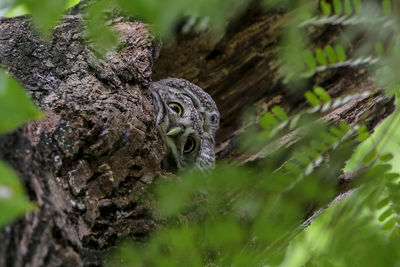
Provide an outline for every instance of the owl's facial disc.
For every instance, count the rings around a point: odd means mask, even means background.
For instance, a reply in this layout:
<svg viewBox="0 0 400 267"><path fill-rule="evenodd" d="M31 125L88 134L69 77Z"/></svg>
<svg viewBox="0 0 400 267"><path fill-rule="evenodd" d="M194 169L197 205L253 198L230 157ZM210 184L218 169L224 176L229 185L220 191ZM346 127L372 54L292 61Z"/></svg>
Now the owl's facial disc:
<svg viewBox="0 0 400 267"><path fill-rule="evenodd" d="M189 165L195 165L198 167L203 167L212 166L215 160L215 133L218 128L219 122L219 113L215 104L211 97L200 88L183 79L168 78L151 84L151 91L156 112L156 124L159 134L163 141L166 154L163 161L163 167L168 170L181 169Z"/></svg>
<svg viewBox="0 0 400 267"><path fill-rule="evenodd" d="M194 164L198 155L201 142L200 141L199 135L202 135L201 126L199 123L200 120L197 113L193 112L194 108L190 100L185 96L180 94L173 99L169 98L164 101L164 108L165 113L162 122L158 125L160 133L163 138L167 154L164 163L164 167L169 170L176 167L180 169L192 164Z"/></svg>

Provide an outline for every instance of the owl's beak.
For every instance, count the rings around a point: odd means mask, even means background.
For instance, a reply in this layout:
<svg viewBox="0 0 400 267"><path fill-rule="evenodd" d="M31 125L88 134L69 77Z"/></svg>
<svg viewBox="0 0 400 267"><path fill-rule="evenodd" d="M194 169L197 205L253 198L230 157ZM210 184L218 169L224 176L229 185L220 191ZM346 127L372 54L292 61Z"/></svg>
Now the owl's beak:
<svg viewBox="0 0 400 267"><path fill-rule="evenodd" d="M166 134L168 136L174 136L178 134L182 131L181 127L174 127L170 129Z"/></svg>

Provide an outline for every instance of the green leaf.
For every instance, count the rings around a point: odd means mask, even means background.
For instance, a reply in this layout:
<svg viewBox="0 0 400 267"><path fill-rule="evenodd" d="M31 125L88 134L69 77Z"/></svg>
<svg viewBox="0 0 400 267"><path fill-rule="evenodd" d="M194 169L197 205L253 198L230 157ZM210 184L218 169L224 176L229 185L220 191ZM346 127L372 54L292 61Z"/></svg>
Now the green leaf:
<svg viewBox="0 0 400 267"><path fill-rule="evenodd" d="M391 171L392 165L390 164L381 164L377 165L372 166L374 167L369 168L367 172L363 174L367 177L373 178L376 179L377 177L382 178L383 175L387 176L386 175L386 171L387 173L390 169Z"/></svg>
<svg viewBox="0 0 400 267"><path fill-rule="evenodd" d="M390 216L393 214L393 210L390 208L389 208L383 212L379 217L379 219L378 217L379 221L383 222L384 221Z"/></svg>
<svg viewBox="0 0 400 267"><path fill-rule="evenodd" d="M382 43L383 42L378 41L380 42L376 42L375 45L375 50L377 55L379 56L383 56L384 52L384 47Z"/></svg>
<svg viewBox="0 0 400 267"><path fill-rule="evenodd" d="M192 2L187 3L183 2L166 1L150 0L116 0L121 9L122 10L135 17L139 17L148 22L152 25L152 29L158 34L162 36L167 36L172 33L173 25L175 21L179 16L181 14L185 11L185 15L195 15L195 17L199 17L196 9L198 8L199 4ZM217 12L221 10L215 10ZM216 6L217 4L212 3ZM210 6L211 9L211 3Z"/></svg>
<svg viewBox="0 0 400 267"><path fill-rule="evenodd" d="M339 123L339 128L343 130L345 132L347 132L351 130L351 126L347 123L343 121Z"/></svg>
<svg viewBox="0 0 400 267"><path fill-rule="evenodd" d="M187 205L188 201L193 193L193 187L196 186L190 178L189 176L184 182L172 181L165 183L158 184L155 189L158 197L160 201L159 210L160 213L165 216L170 216L175 215L181 211L185 205ZM176 190L180 194L170 194L170 192Z"/></svg>
<svg viewBox="0 0 400 267"><path fill-rule="evenodd" d="M331 99L330 95L326 92L324 88L318 86L314 88L314 92L323 102L327 102L331 100Z"/></svg>
<svg viewBox="0 0 400 267"><path fill-rule="evenodd" d="M7 10L11 9L16 7L19 3L17 3L17 1L10 0L6 0L5 2L4 0L0 2L0 10L6 9ZM4 12L6 12L5 10Z"/></svg>
<svg viewBox="0 0 400 267"><path fill-rule="evenodd" d="M353 10L351 5L351 1L349 0L345 0L344 2L344 6L345 14L349 15L353 13Z"/></svg>
<svg viewBox="0 0 400 267"><path fill-rule="evenodd" d="M340 138L344 136L345 132L341 129L337 127L333 126L332 125L329 129L329 131L335 135L335 136Z"/></svg>
<svg viewBox="0 0 400 267"><path fill-rule="evenodd" d="M387 221L382 227L382 230L386 231L387 230L391 230L393 228L397 221L397 218L395 217L393 217Z"/></svg>
<svg viewBox="0 0 400 267"><path fill-rule="evenodd" d="M303 53L303 57L306 64L311 70L314 70L316 68L317 64L316 60L313 54L310 50L305 50Z"/></svg>
<svg viewBox="0 0 400 267"><path fill-rule="evenodd" d="M382 11L385 16L390 16L391 14L391 0L383 0L382 3Z"/></svg>
<svg viewBox="0 0 400 267"><path fill-rule="evenodd" d="M29 10L27 8L25 4L18 4L20 5L12 6L12 8L7 11L8 12L3 15L6 17L12 17L21 16L27 14L29 14Z"/></svg>
<svg viewBox="0 0 400 267"><path fill-rule="evenodd" d="M7 224L11 222L24 214L24 213L33 209L33 205L29 202L27 198L23 187L19 179L11 168L4 163L0 161L0 228Z"/></svg>
<svg viewBox="0 0 400 267"><path fill-rule="evenodd" d="M1 3L1 0L0 3L0 16L11 17L21 16L24 15L29 14L31 13L24 1L20 0L21 1L15 0L17 1L11 1L6 0L5 3ZM67 0L65 7L65 9L68 9L74 6L80 2L80 0ZM55 0L46 0L48 2L53 1ZM2 11L7 13L3 14ZM57 0L59 2L63 2L58 0Z"/></svg>
<svg viewBox="0 0 400 267"><path fill-rule="evenodd" d="M384 178L390 181L392 181L397 180L400 176L400 174L399 173L395 173L391 172L392 173L385 173Z"/></svg>
<svg viewBox="0 0 400 267"><path fill-rule="evenodd" d="M293 72L291 72L284 76L283 83L283 84L287 84L295 77L296 77L295 73Z"/></svg>
<svg viewBox="0 0 400 267"><path fill-rule="evenodd" d="M383 155L380 157L381 162L382 161L383 162L387 162L393 159L393 155L392 153L388 153Z"/></svg>
<svg viewBox="0 0 400 267"><path fill-rule="evenodd" d="M314 159L318 157L319 155L319 153L312 149L308 146L302 146L301 148L301 152L302 151L307 154L310 158Z"/></svg>
<svg viewBox="0 0 400 267"><path fill-rule="evenodd" d="M44 117L42 113L37 109L26 94L24 90L15 79L7 75L4 71L0 69L0 133L2 133L13 130L23 123L27 122L33 119L40 119Z"/></svg>
<svg viewBox="0 0 400 267"><path fill-rule="evenodd" d="M362 0L352 0L354 8L354 10L357 12L355 13L360 13L362 9Z"/></svg>
<svg viewBox="0 0 400 267"><path fill-rule="evenodd" d="M362 142L366 140L369 136L369 133L365 132L363 133L358 135L357 140L358 142Z"/></svg>
<svg viewBox="0 0 400 267"><path fill-rule="evenodd" d="M336 50L336 54L338 59L338 61L342 62L347 60L347 58L345 50L342 45L336 45L335 50Z"/></svg>
<svg viewBox="0 0 400 267"><path fill-rule="evenodd" d="M379 201L377 205L376 206L377 209L380 209L390 204L390 198L388 197L384 198L383 200Z"/></svg>
<svg viewBox="0 0 400 267"><path fill-rule="evenodd" d="M322 151L326 151L328 148L325 143L316 140L312 140L311 142L311 146L314 150L324 152Z"/></svg>
<svg viewBox="0 0 400 267"><path fill-rule="evenodd" d="M299 123L301 116L299 115L297 115L290 120L289 129L292 130L297 127L298 121Z"/></svg>
<svg viewBox="0 0 400 267"><path fill-rule="evenodd" d="M328 145L331 146L338 141L338 137L332 135L326 132L321 132L321 134L320 135L323 141L324 142ZM335 127L331 127L330 130L330 132L334 132L338 135L343 134L339 137L342 137L344 134L339 129Z"/></svg>
<svg viewBox="0 0 400 267"><path fill-rule="evenodd" d="M319 48L317 48L316 51L316 57L319 64L320 65L326 65L328 64L325 54L323 50Z"/></svg>
<svg viewBox="0 0 400 267"><path fill-rule="evenodd" d="M261 126L265 128L266 129L268 129L279 124L279 122L271 113L267 112L261 117L259 122Z"/></svg>
<svg viewBox="0 0 400 267"><path fill-rule="evenodd" d="M365 125L361 127L357 130L358 135L357 140L360 142L362 142L367 139L370 135Z"/></svg>
<svg viewBox="0 0 400 267"><path fill-rule="evenodd" d="M313 106L317 106L320 105L320 101L319 100L313 92L309 91L308 90L305 94L305 97L308 102Z"/></svg>
<svg viewBox="0 0 400 267"><path fill-rule="evenodd" d="M265 140L268 140L271 136L271 130L269 129L264 129L264 130L258 133L255 137L255 140L253 136L249 136L250 140L247 142L251 142L253 141L254 143L254 139L256 142L261 142Z"/></svg>
<svg viewBox="0 0 400 267"><path fill-rule="evenodd" d="M324 0L322 0L321 2L320 0L320 5L323 13L324 15L329 16L332 14L332 10L331 5Z"/></svg>
<svg viewBox="0 0 400 267"><path fill-rule="evenodd" d="M333 46L328 45L326 46L325 47L325 53L328 57L329 62L332 64L337 62L337 58L335 50L331 47Z"/></svg>
<svg viewBox="0 0 400 267"><path fill-rule="evenodd" d="M81 0L68 0L67 3L66 7L67 9L72 7L78 4Z"/></svg>
<svg viewBox="0 0 400 267"><path fill-rule="evenodd" d="M188 251L193 251L194 249L193 238L191 231L187 228L184 227L180 228L174 228L166 230L165 231L160 233L161 238L162 237L163 241L169 244L176 254L177 253L184 253Z"/></svg>
<svg viewBox="0 0 400 267"><path fill-rule="evenodd" d="M290 161L285 164L285 169L291 173L295 175L298 175L302 173L302 169L296 164L292 162L291 163Z"/></svg>
<svg viewBox="0 0 400 267"><path fill-rule="evenodd" d="M288 119L288 117L284 110L282 108L278 106L274 106L272 109L272 111L276 116L279 120L284 121Z"/></svg>
<svg viewBox="0 0 400 267"><path fill-rule="evenodd" d="M94 52L98 57L102 57L106 52L114 48L118 45L118 36L116 32L111 28L107 26L107 18L104 12L107 8L110 8L110 4L105 1L99 1L95 2L92 2L86 10L86 18L85 22L87 27L86 37L89 41Z"/></svg>
<svg viewBox="0 0 400 267"><path fill-rule="evenodd" d="M397 82L395 82L391 83L385 90L385 93L390 97L394 96L399 90L400 86Z"/></svg>
<svg viewBox="0 0 400 267"><path fill-rule="evenodd" d="M67 0L51 0L53 1L45 0L25 0L24 2L31 14L34 24L40 31L45 37L49 37L51 34L54 27L57 23L67 6L68 2Z"/></svg>
<svg viewBox="0 0 400 267"><path fill-rule="evenodd" d="M310 159L308 158L306 154L296 151L293 153L293 157L300 163L305 166L306 166L310 163Z"/></svg>
<svg viewBox="0 0 400 267"><path fill-rule="evenodd" d="M300 78L308 79L309 78L313 76L314 76L314 75L316 71L316 69L311 69L313 70L309 70L299 75Z"/></svg>
<svg viewBox="0 0 400 267"><path fill-rule="evenodd" d="M366 155L363 159L364 164L367 165L373 161L375 158L376 160L377 155L377 151L374 149Z"/></svg>
<svg viewBox="0 0 400 267"><path fill-rule="evenodd" d="M392 230L390 234L390 238L388 239L393 240L400 240L400 227L396 227L393 229Z"/></svg>
<svg viewBox="0 0 400 267"><path fill-rule="evenodd" d="M342 0L333 0L334 13L337 14L342 14L343 12Z"/></svg>
<svg viewBox="0 0 400 267"><path fill-rule="evenodd" d="M233 220L222 220L220 221L212 221L206 225L205 230L205 240L207 240L207 243L213 246L227 245L231 246L235 245L239 247L241 242L243 238L242 233L242 228L238 224L238 223Z"/></svg>

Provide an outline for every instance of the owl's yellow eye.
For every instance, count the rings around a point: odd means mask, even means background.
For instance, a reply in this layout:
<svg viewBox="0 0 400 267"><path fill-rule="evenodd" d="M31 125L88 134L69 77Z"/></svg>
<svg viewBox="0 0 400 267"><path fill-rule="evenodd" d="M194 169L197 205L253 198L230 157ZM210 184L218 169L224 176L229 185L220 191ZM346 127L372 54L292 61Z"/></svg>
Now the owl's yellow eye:
<svg viewBox="0 0 400 267"><path fill-rule="evenodd" d="M177 103L173 102L172 102L167 105L176 113L180 116L182 115L183 111L183 109L181 105Z"/></svg>
<svg viewBox="0 0 400 267"><path fill-rule="evenodd" d="M196 142L194 138L189 136L187 139L183 149L184 154L185 153L189 153L193 151L196 145Z"/></svg>

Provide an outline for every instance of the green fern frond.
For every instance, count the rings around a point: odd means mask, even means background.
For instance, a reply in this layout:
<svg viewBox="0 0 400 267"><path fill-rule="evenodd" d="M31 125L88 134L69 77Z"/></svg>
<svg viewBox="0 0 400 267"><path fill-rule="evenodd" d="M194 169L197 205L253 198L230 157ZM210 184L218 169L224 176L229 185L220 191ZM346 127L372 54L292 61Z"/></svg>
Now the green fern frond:
<svg viewBox="0 0 400 267"><path fill-rule="evenodd" d="M307 69L299 75L299 77L306 78L313 76L316 73L325 71L331 69L346 67L355 67L369 64L370 65L377 64L381 58L372 56L361 57L354 59L348 59L344 48L340 45L336 45L334 49L331 45L327 45L324 49L318 48L316 49L315 54L309 50L304 51L303 54L304 65ZM376 47L377 55L382 55L384 49L382 44L378 42L375 46Z"/></svg>
<svg viewBox="0 0 400 267"><path fill-rule="evenodd" d="M312 107L292 116L288 116L283 109L276 106L273 108L273 112L267 112L259 120L260 125L264 128L264 132L260 135L265 139L274 138L277 134L285 129L291 131L298 127L298 123L303 116L307 114L314 114L319 112L323 113L347 103L352 100L359 98L365 99L374 93L376 91L366 91L362 93L357 93L349 95L346 95L333 99L329 95L323 87L317 87L312 91L308 91L305 93L305 97ZM364 135L360 135L360 138L364 138L369 137ZM279 117L277 114L279 109Z"/></svg>
<svg viewBox="0 0 400 267"><path fill-rule="evenodd" d="M362 0L332 0L330 4L326 0L322 0L318 3L320 4L320 8L322 12L325 16L337 15L341 15L345 14L349 15L354 14L359 14L363 9L363 7L369 4L367 1L362 2ZM390 16L392 11L392 5L391 0L382 0L381 4L381 8L382 14L386 16Z"/></svg>
<svg viewBox="0 0 400 267"><path fill-rule="evenodd" d="M321 133L320 132L318 140L313 140L310 146L302 146L294 153L292 159L284 164L284 169L291 175L297 177L286 189L290 190L305 177L309 175L318 167L323 163L324 154L325 156L331 151L335 150L339 145L352 138L357 134L362 126L357 124L358 125L351 126L344 122L343 122L338 126L332 126L329 128L329 132Z"/></svg>
<svg viewBox="0 0 400 267"><path fill-rule="evenodd" d="M374 25L380 25L384 28L392 27L396 25L396 21L394 19L385 16L372 18L364 15L352 15L345 14L341 15L319 16L312 17L300 23L297 27L303 28L301 27L316 26L331 25L352 26L361 24Z"/></svg>
<svg viewBox="0 0 400 267"><path fill-rule="evenodd" d="M368 57L362 57L332 64L328 65L320 66L316 68L316 72L322 72L328 69L338 68L345 67L354 67L369 64L371 65L376 63L379 62L379 58L370 56L366 56Z"/></svg>

